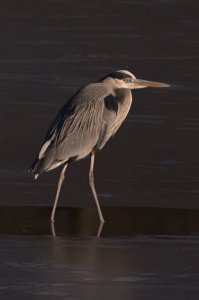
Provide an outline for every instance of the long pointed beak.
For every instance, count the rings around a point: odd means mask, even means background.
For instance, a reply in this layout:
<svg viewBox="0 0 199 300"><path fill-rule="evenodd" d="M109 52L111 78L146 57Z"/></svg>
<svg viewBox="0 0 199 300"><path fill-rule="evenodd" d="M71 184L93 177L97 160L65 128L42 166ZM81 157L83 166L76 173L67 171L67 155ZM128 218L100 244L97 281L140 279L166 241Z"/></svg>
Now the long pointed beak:
<svg viewBox="0 0 199 300"><path fill-rule="evenodd" d="M136 89L149 87L160 88L165 88L170 86L170 85L163 83L150 81L138 79L137 78L133 80L132 85L133 87L131 88Z"/></svg>

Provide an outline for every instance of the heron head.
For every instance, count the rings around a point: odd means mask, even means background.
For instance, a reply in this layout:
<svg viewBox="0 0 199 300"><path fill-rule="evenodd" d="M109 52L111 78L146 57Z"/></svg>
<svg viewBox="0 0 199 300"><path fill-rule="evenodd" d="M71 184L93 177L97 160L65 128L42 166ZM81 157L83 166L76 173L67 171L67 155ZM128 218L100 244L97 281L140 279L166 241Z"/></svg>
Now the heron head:
<svg viewBox="0 0 199 300"><path fill-rule="evenodd" d="M118 70L118 71L111 73L101 79L101 81L106 83L111 87L115 89L125 88L128 89L138 89L150 87L158 88L169 87L169 85L167 84L156 82L139 79L138 79L130 72L126 70Z"/></svg>

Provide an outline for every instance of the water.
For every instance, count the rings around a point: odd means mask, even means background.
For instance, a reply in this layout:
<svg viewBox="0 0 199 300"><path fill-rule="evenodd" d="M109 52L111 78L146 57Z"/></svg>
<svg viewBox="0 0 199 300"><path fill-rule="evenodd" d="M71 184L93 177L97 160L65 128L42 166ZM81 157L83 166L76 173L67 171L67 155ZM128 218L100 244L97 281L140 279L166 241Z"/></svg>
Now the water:
<svg viewBox="0 0 199 300"><path fill-rule="evenodd" d="M3 299L96 299L178 299L198 299L198 282L199 278L198 263L199 240L185 237L174 239L166 237L161 237L113 238L95 238L91 237L79 238L73 237L67 238L57 237L53 238L47 237L10 237L6 236L1 239L0 256L1 270L2 274L0 280L0 293Z"/></svg>
<svg viewBox="0 0 199 300"><path fill-rule="evenodd" d="M177 236L182 235L197 236L199 233L199 223L198 225L199 214L199 210L181 209L159 208L127 207L129 208L115 207L107 207L103 209L103 214L106 221L102 228L101 233L101 237L108 237L123 236L121 237L140 235L168 235ZM25 207L20 206L16 207L1 207L0 212L0 230L1 234L13 235L51 235L55 232L56 236L66 236L70 235L81 236L97 236L99 229L99 222L97 212L95 207L79 208L58 208L56 212L55 223L53 229L50 223L51 208L47 207Z"/></svg>
<svg viewBox="0 0 199 300"><path fill-rule="evenodd" d="M19 2L8 0L0 7L0 122L1 134L0 187L1 191L0 204L0 258L1 262L0 291L2 299L81 299L198 299L198 265L199 163L198 74L199 51L198 28L198 11L195 1L181 0L100 1L36 0ZM35 182L27 171L41 145L46 131L54 115L68 98L82 85L94 81L113 70L126 68L133 72L137 77L171 84L171 88L138 90L133 92L134 100L130 114L122 127L116 135L97 156L95 173L97 189L106 219L100 239L96 237L98 230L97 215L87 181L89 162L85 160L74 164L69 168L59 203L61 207L57 212L53 238L49 219L50 211L55 193L59 170L48 173Z"/></svg>

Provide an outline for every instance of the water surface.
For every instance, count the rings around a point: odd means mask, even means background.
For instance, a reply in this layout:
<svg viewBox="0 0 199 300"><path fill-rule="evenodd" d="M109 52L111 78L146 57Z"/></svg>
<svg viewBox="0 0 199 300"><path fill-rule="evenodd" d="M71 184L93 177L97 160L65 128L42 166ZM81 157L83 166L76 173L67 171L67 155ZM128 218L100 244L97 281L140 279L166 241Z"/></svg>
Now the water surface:
<svg viewBox="0 0 199 300"><path fill-rule="evenodd" d="M0 299L25 299L74 299L177 300L198 300L199 279L198 202L199 190L199 145L198 141L199 125L198 113L199 109L198 68L199 63L198 12L196 1L179 0L104 1L39 0L21 1L8 0L0 5L0 139L1 143L0 152ZM77 89L83 85L97 80L107 73L119 69L129 69L139 78L170 83L172 88L138 90L133 92L134 102L126 121L114 138L97 156L95 173L97 189L106 220L100 239L96 237L99 225L93 199L88 186L88 159L72 165L68 171L56 215L55 229L51 228L49 218L57 183L59 170L48 173L35 182L27 171L40 147L49 124L58 110Z"/></svg>
<svg viewBox="0 0 199 300"><path fill-rule="evenodd" d="M185 237L175 238L157 236L151 237L145 237L123 238L119 237L98 239L93 237L76 238L70 237L66 238L56 237L32 237L6 236L0 239L0 262L1 266L0 287L0 294L3 299L88 299L140 299L194 299L198 299L199 285L198 259L199 243L198 238L189 238Z"/></svg>

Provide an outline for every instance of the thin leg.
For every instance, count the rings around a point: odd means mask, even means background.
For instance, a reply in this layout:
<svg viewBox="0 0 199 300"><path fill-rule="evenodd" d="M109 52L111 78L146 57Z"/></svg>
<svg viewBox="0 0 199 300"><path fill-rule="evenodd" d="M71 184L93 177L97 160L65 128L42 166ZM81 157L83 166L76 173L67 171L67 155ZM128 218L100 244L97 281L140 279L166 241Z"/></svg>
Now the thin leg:
<svg viewBox="0 0 199 300"><path fill-rule="evenodd" d="M97 195L95 188L94 181L94 174L93 176L94 164L95 155L93 152L91 155L90 169L89 174L89 183L95 200L97 208L100 221L100 223L104 223L105 222L101 211Z"/></svg>
<svg viewBox="0 0 199 300"><path fill-rule="evenodd" d="M54 227L54 222L51 222L51 230L52 236L56 237L54 236L56 236L55 225Z"/></svg>
<svg viewBox="0 0 199 300"><path fill-rule="evenodd" d="M104 223L100 222L97 234L97 237L100 237L101 235L102 230L104 225Z"/></svg>
<svg viewBox="0 0 199 300"><path fill-rule="evenodd" d="M57 205L58 200L62 185L63 182L65 177L65 171L68 165L69 164L65 164L65 165L62 170L60 176L58 184L57 189L56 195L53 207L51 215L51 222L55 223L54 222L54 218Z"/></svg>

